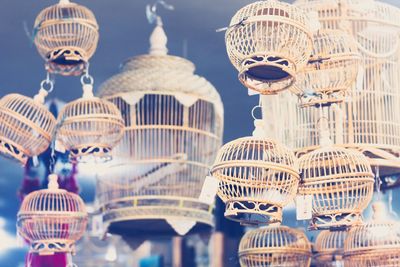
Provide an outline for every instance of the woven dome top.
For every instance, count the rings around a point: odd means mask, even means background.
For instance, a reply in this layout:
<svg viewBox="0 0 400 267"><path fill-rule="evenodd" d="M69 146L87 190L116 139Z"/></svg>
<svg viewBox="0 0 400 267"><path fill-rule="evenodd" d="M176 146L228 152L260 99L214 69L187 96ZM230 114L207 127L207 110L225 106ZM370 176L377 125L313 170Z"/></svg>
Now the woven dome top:
<svg viewBox="0 0 400 267"><path fill-rule="evenodd" d="M252 250L264 249L268 252L280 252L284 253L289 251L296 252L302 252L306 254L311 254L311 245L306 236L303 232L289 227L280 225L281 226L270 226L252 230L246 233L243 237L240 243L239 248L239 255L244 254Z"/></svg>
<svg viewBox="0 0 400 267"><path fill-rule="evenodd" d="M326 146L303 155L299 160L299 168L305 182L317 182L322 180L339 179L350 179L357 178L357 176L365 177L366 180L374 181L374 176L370 165L367 158L362 153L355 150L334 146Z"/></svg>
<svg viewBox="0 0 400 267"><path fill-rule="evenodd" d="M315 250L317 253L316 257L319 261L324 262L330 262L334 259L341 259L343 255L344 243L347 236L347 231L331 231L325 230L320 232L316 239L315 244Z"/></svg>
<svg viewBox="0 0 400 267"><path fill-rule="evenodd" d="M67 0L61 0L60 2L54 5L48 7L42 10L37 17L33 26L36 28L42 27L44 23L50 23L48 24L54 23L58 20L62 20L79 19L81 23L87 24L97 30L98 28L97 22L93 12L84 6L74 3L70 2Z"/></svg>
<svg viewBox="0 0 400 267"><path fill-rule="evenodd" d="M50 179L49 188L35 191L27 195L21 205L20 209L18 213L18 217L32 216L36 215L41 216L45 214L54 216L58 215L75 216L87 216L86 209L85 205L82 199L77 194L69 192L63 189L59 189L56 181Z"/></svg>
<svg viewBox="0 0 400 267"><path fill-rule="evenodd" d="M352 228L349 232L344 245L344 251L345 257L352 257L350 256L360 257L364 256L367 257L372 256L373 253L385 253L389 258L389 253L394 252L398 255L400 252L400 225L398 222L388 219L386 215L385 204L381 202L373 203L374 216L373 220L363 225Z"/></svg>
<svg viewBox="0 0 400 267"><path fill-rule="evenodd" d="M220 115L224 113L221 100L219 94L214 86L204 78L194 74L195 68L194 64L188 60L180 57L168 55L166 45L167 39L160 23L155 29L150 39L151 48L149 54L142 55L134 57L126 61L120 73L110 78L101 85L98 93L99 97L107 98L118 95L141 94L141 95L148 94L153 92L157 94L190 94L215 104Z"/></svg>

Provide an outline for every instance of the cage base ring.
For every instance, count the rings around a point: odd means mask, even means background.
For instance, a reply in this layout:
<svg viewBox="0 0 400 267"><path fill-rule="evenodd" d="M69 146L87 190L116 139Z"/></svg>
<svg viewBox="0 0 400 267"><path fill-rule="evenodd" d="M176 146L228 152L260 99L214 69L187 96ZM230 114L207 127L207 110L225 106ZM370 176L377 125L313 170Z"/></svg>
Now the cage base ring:
<svg viewBox="0 0 400 267"><path fill-rule="evenodd" d="M238 78L243 85L250 89L265 95L274 94L289 88L295 83L295 75L294 64L288 60L277 56L265 55L261 56L257 55L243 62L242 69L239 73ZM268 83L268 87L264 86Z"/></svg>
<svg viewBox="0 0 400 267"><path fill-rule="evenodd" d="M21 149L11 141L3 137L0 137L0 154L5 157L19 162L24 165L27 163L29 157L24 153L23 153Z"/></svg>
<svg viewBox="0 0 400 267"><path fill-rule="evenodd" d="M111 151L111 147L107 146L95 145L87 145L89 146L85 146L77 148L71 148L69 157L71 162L77 162L84 163L91 162L102 163L110 161L112 157L110 153Z"/></svg>
<svg viewBox="0 0 400 267"><path fill-rule="evenodd" d="M56 253L70 253L74 254L75 252L75 246L74 242L69 241L60 239L61 240L40 240L35 242L31 244L29 252L33 253L37 253L37 254L46 256L47 255L53 255Z"/></svg>
<svg viewBox="0 0 400 267"><path fill-rule="evenodd" d="M346 229L352 226L362 224L362 218L361 214L357 213L337 213L335 214L314 215L310 223L309 230L337 230Z"/></svg>
<svg viewBox="0 0 400 267"><path fill-rule="evenodd" d="M86 68L87 61L83 55L83 51L75 47L67 47L65 48L60 48L52 50L47 56L47 60L46 67L49 72L66 76L78 76L82 74Z"/></svg>
<svg viewBox="0 0 400 267"><path fill-rule="evenodd" d="M277 223L282 221L282 207L272 204L263 202L255 201L234 200L230 200L226 202L226 209L224 215L227 219L239 222L243 225L261 225Z"/></svg>

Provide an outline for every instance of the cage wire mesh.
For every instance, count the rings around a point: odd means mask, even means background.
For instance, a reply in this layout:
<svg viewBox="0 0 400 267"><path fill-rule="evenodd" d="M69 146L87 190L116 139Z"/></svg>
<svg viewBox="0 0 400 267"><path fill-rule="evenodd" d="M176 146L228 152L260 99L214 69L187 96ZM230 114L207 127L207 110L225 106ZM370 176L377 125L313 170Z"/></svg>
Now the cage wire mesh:
<svg viewBox="0 0 400 267"><path fill-rule="evenodd" d="M52 255L56 253L75 253L75 242L81 238L85 232L87 223L87 214L84 202L78 195L59 188L57 182L58 176L53 174L49 176L49 184L48 189L39 190L31 193L24 198L17 216L17 228L18 232L30 245L30 252L42 255Z"/></svg>
<svg viewBox="0 0 400 267"><path fill-rule="evenodd" d="M334 143L342 146L354 148L364 153L368 158L372 166L378 166L382 177L399 173L400 139L400 84L398 70L400 66L399 32L400 28L400 9L391 5L376 1L340 0L299 0L294 4L305 11L317 11L323 29L344 30L351 34L356 41L361 60L358 76L355 85L348 90L348 96L343 103L332 105L328 117L331 137ZM301 155L315 149L319 146L318 111L311 107L303 108L297 107L298 99L285 92L268 104L275 106L274 121L279 126L275 127L277 138Z"/></svg>
<svg viewBox="0 0 400 267"><path fill-rule="evenodd" d="M92 57L96 49L99 37L97 21L93 13L87 8L79 4L73 3L68 0L60 0L60 2L46 8L40 12L35 21L33 34L34 42L39 53L46 62L46 66L49 71L63 75L78 75L82 73L88 60Z"/></svg>
<svg viewBox="0 0 400 267"><path fill-rule="evenodd" d="M315 241L314 250L315 248L316 253L314 257L318 266L322 267L326 267L343 266L344 264L343 258L344 248L344 243L347 236L347 231L332 231L324 230L319 233Z"/></svg>
<svg viewBox="0 0 400 267"><path fill-rule="evenodd" d="M225 40L227 52L231 62L239 72L239 79L246 87L264 94L273 94L288 88L295 82L297 72L305 66L311 53L312 47L312 34L310 28L310 21L303 11L292 5L282 2L273 0L255 2L244 7L237 12L233 17L226 33Z"/></svg>
<svg viewBox="0 0 400 267"><path fill-rule="evenodd" d="M306 236L302 231L284 226L270 226L248 231L241 240L239 246L239 258L241 267L270 267L275 266L296 267L294 266L306 267L310 266L312 253L311 252L311 245Z"/></svg>
<svg viewBox="0 0 400 267"><path fill-rule="evenodd" d="M16 160L22 164L26 164L28 158L39 155L47 149L51 142L56 123L56 119L54 117L40 99L27 97L19 94L9 94L0 99L0 154Z"/></svg>

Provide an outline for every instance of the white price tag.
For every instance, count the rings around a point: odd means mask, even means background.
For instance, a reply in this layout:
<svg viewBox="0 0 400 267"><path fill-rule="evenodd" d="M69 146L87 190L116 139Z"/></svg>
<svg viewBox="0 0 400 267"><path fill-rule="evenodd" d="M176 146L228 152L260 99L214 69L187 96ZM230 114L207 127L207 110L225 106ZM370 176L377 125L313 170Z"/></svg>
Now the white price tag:
<svg viewBox="0 0 400 267"><path fill-rule="evenodd" d="M103 219L101 214L97 215L93 215L91 219L92 220L91 229L91 234L92 236L96 236L100 237L104 234L103 227Z"/></svg>
<svg viewBox="0 0 400 267"><path fill-rule="evenodd" d="M60 141L56 140L55 143L55 149L54 147L55 151L62 153L65 153L66 152L66 148L64 146Z"/></svg>
<svg viewBox="0 0 400 267"><path fill-rule="evenodd" d="M207 176L203 185L200 196L199 197L199 201L203 202L210 205L214 203L215 197L217 193L219 184L219 180L216 178L212 176Z"/></svg>
<svg viewBox="0 0 400 267"><path fill-rule="evenodd" d="M250 96L259 95L260 93L254 90L250 89L248 89L248 95Z"/></svg>
<svg viewBox="0 0 400 267"><path fill-rule="evenodd" d="M298 195L296 198L296 216L297 220L308 220L312 218L312 203L313 199L312 195Z"/></svg>

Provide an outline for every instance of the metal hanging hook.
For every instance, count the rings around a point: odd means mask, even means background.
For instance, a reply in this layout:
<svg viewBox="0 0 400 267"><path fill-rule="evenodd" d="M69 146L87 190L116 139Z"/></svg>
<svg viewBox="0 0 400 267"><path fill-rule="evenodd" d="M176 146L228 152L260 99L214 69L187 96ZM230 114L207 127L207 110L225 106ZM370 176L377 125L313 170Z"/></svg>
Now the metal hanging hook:
<svg viewBox="0 0 400 267"><path fill-rule="evenodd" d="M252 118L255 120L259 120L263 118L257 118L255 114L255 112L258 108L260 109L263 107L259 104L255 106L254 106L251 111Z"/></svg>
<svg viewBox="0 0 400 267"><path fill-rule="evenodd" d="M146 6L146 16L150 24L153 24L159 20L160 20L160 16L157 13L157 9L158 5L160 5L166 9L171 11L175 9L174 6L167 3L163 0L158 0L152 5L150 5L150 4Z"/></svg>
<svg viewBox="0 0 400 267"><path fill-rule="evenodd" d="M51 79L50 77L50 73L48 72L47 71L46 78L47 79L42 80L40 84L40 89L42 89L46 91L48 92L46 93L51 93L54 89L54 83Z"/></svg>
<svg viewBox="0 0 400 267"><path fill-rule="evenodd" d="M94 84L94 80L93 76L90 75L89 70L89 65L90 67L89 63L86 63L86 65L85 70L83 75L82 75L80 80L82 85L92 85Z"/></svg>

